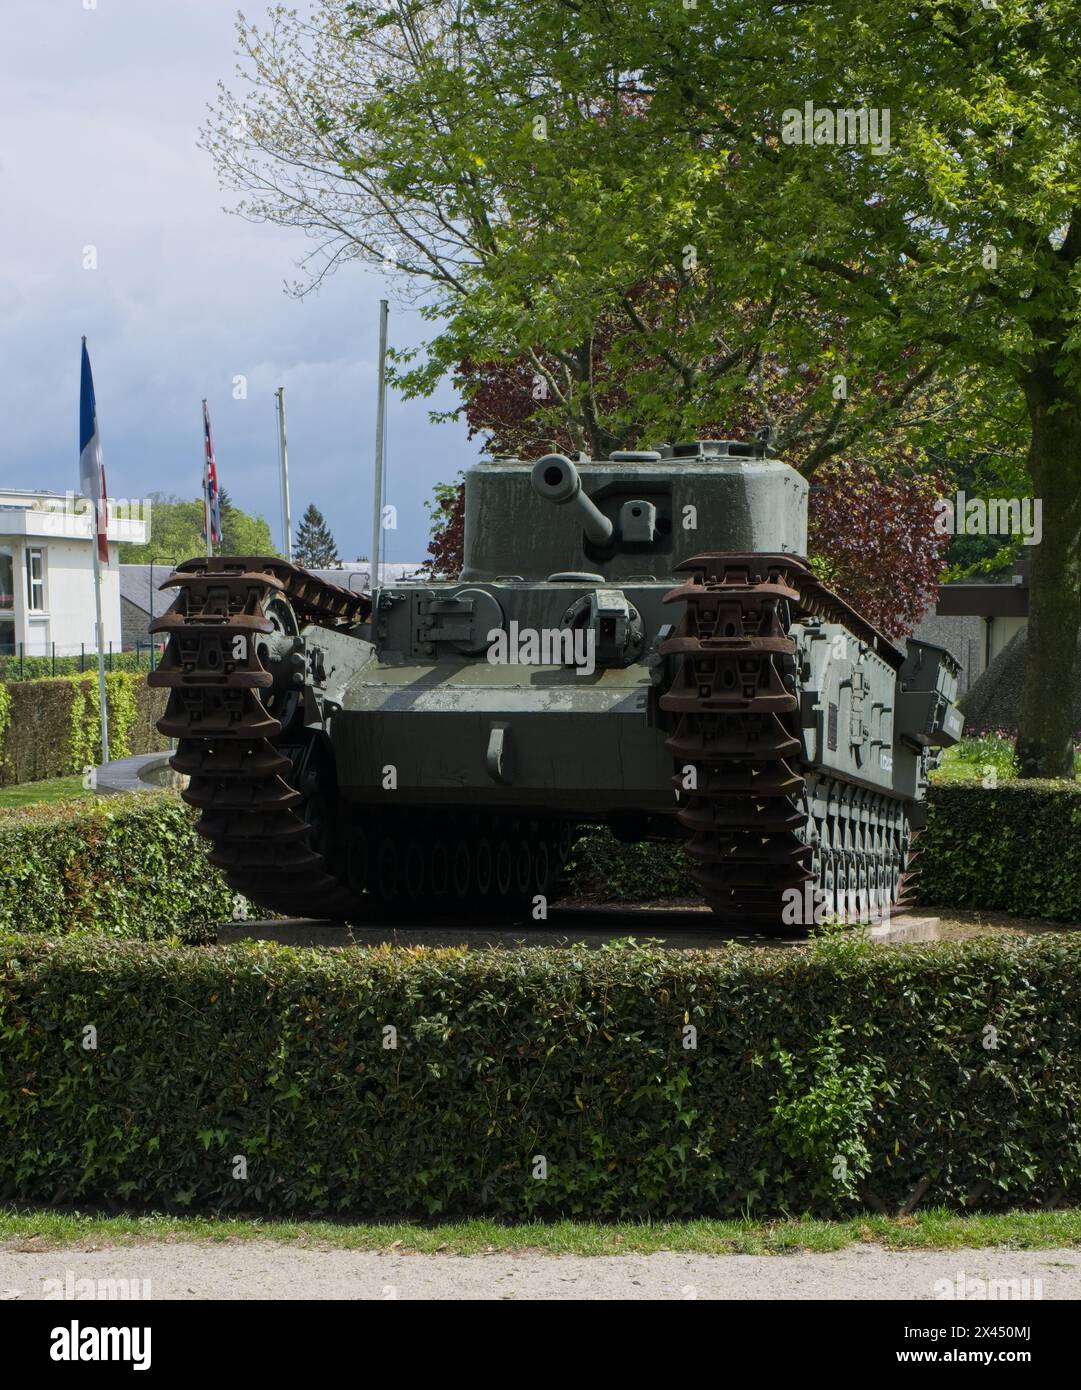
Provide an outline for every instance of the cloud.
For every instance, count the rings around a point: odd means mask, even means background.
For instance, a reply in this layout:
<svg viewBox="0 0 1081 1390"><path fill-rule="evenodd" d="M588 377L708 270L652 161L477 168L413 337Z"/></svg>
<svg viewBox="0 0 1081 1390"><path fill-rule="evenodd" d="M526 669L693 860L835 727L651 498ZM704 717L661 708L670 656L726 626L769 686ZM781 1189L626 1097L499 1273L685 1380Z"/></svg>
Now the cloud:
<svg viewBox="0 0 1081 1390"><path fill-rule="evenodd" d="M220 0L97 0L97 8L7 0L0 64L0 298L0 481L7 486L67 489L75 480L79 338L85 332L91 347L109 486L116 496L158 491L195 495L201 476L200 399L209 400L222 482L239 505L264 514L278 535L277 438L273 391L286 387L293 519L312 501L327 515L343 556L365 553L369 543L379 298L388 290L378 275L355 264L329 277L320 293L300 302L282 292L310 243L301 235L227 216L208 156L196 147L197 133L217 82L233 71L233 12ZM447 388L434 403L388 401L388 496L399 508L399 530L389 536L389 559L423 559L429 525L424 505L435 482L452 477L477 457L463 425L430 425L426 412L454 404ZM401 347L421 341L420 315L392 307L390 340ZM234 400L234 378L247 378L247 399ZM92 247L97 268L83 267Z"/></svg>

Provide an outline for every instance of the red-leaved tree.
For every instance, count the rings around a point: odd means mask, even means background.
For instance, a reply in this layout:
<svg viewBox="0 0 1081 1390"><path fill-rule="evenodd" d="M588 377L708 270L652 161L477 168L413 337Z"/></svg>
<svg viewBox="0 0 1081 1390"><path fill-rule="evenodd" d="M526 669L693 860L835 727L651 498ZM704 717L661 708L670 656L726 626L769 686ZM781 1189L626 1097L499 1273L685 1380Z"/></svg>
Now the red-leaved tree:
<svg viewBox="0 0 1081 1390"><path fill-rule="evenodd" d="M881 631L894 638L910 634L935 601L950 537L935 530L935 501L949 489L945 475L919 470L919 455L899 441L884 451L878 463L835 458L810 469L809 548L818 574ZM574 452L573 440L536 395L538 380L532 365L523 360L515 363L463 361L456 376L471 437L483 436L485 452L533 458L552 450ZM433 522L428 571L439 577L455 577L463 566L464 490L460 484L441 484L429 509ZM761 419L756 399L749 392L730 421L701 432L704 438L749 438ZM595 342L596 376L605 379L607 404L625 403L621 373L613 371L607 343L602 336ZM810 371L773 383L774 403L782 392L784 408L795 411L815 383ZM632 447L640 441L632 424L612 447ZM804 472L807 460L796 453L785 460Z"/></svg>
<svg viewBox="0 0 1081 1390"><path fill-rule="evenodd" d="M935 603L950 536L935 530L935 500L948 489L945 477L904 471L882 474L868 463L833 461L816 471L811 486L809 509L809 547L816 569L825 581L885 634L895 638L910 634L923 616Z"/></svg>

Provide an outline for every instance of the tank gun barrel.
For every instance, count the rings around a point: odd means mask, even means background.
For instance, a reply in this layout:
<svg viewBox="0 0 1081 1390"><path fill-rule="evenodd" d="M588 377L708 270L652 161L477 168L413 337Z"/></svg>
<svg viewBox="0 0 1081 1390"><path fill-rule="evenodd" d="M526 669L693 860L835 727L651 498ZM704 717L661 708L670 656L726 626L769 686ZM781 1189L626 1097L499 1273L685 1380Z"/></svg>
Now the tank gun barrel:
<svg viewBox="0 0 1081 1390"><path fill-rule="evenodd" d="M604 546L612 540L614 529L613 522L602 513L583 490L580 476L573 462L563 454L553 453L540 458L532 468L531 485L538 496L557 505L574 504L579 512L586 535L595 545Z"/></svg>

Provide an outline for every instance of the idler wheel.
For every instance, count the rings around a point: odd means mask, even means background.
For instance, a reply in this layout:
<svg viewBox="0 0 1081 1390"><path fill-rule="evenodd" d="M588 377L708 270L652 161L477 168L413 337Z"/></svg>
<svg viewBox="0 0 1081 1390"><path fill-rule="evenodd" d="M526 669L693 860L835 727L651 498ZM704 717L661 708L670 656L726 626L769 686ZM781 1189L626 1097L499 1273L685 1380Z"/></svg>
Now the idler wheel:
<svg viewBox="0 0 1081 1390"><path fill-rule="evenodd" d="M424 896L426 886L425 855L421 843L415 837L408 842L405 853L404 864L405 893L411 901L415 902Z"/></svg>
<svg viewBox="0 0 1081 1390"><path fill-rule="evenodd" d="M346 858L346 871L348 884L352 892L359 894L368 888L368 863L369 849L368 838L364 831L358 829L351 837Z"/></svg>
<svg viewBox="0 0 1081 1390"><path fill-rule="evenodd" d="M383 837L379 847L377 865L377 876L378 894L386 902L393 902L399 896L399 857L396 841L390 837Z"/></svg>
<svg viewBox="0 0 1081 1390"><path fill-rule="evenodd" d="M523 839L518 841L515 859L515 886L519 895L524 896L529 894L533 879L533 855L529 841Z"/></svg>
<svg viewBox="0 0 1081 1390"><path fill-rule="evenodd" d="M469 843L464 839L459 839L454 850L452 877L452 888L454 896L459 902L464 902L470 897L472 886L472 857Z"/></svg>
<svg viewBox="0 0 1081 1390"><path fill-rule="evenodd" d="M493 859L491 844L487 837L482 837L477 842L473 866L474 870L474 881L477 893L483 898L489 895L492 887Z"/></svg>
<svg viewBox="0 0 1081 1390"><path fill-rule="evenodd" d="M509 896L514 879L514 859L510 843L507 839L503 838L498 843L495 858L495 881L498 894L502 897Z"/></svg>
<svg viewBox="0 0 1081 1390"><path fill-rule="evenodd" d="M269 691L262 692L262 703L269 713L281 722L283 730L291 724L300 707L301 690L294 678L298 671L291 659L294 654L293 641L299 633L299 625L291 604L282 594L276 594L264 603L264 613L272 625L273 632L255 637L257 655L261 664L273 677L273 685Z"/></svg>
<svg viewBox="0 0 1081 1390"><path fill-rule="evenodd" d="M430 890L434 898L441 899L446 897L450 889L450 860L446 844L441 840L436 840L431 848L430 869Z"/></svg>
<svg viewBox="0 0 1081 1390"><path fill-rule="evenodd" d="M533 887L535 892L543 894L547 892L551 870L551 857L547 841L542 839L537 843L533 859Z"/></svg>

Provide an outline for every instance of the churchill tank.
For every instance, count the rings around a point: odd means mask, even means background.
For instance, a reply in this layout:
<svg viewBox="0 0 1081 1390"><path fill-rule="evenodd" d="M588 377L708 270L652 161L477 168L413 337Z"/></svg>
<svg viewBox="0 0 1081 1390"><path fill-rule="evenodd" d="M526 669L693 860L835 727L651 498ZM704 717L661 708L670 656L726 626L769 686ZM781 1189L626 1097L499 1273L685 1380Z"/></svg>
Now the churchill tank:
<svg viewBox="0 0 1081 1390"><path fill-rule="evenodd" d="M596 459L552 453L534 462L497 455L465 474L464 566L455 580L399 580L356 594L274 557L220 557L189 559L164 582L177 593L171 608L151 625L169 641L151 683L170 692L159 730L177 742L171 765L190 779L183 797L197 809L211 858L237 893L276 913L350 920L403 911L433 922L458 911L536 909L557 894L571 847L590 827L608 827L621 841L659 841L685 849L690 879L719 921L770 934L800 932L828 913L865 919L902 903L931 767L963 729L955 702L958 665L946 650L918 640L896 645L817 577L807 559L807 482L758 441L694 441Z"/></svg>

